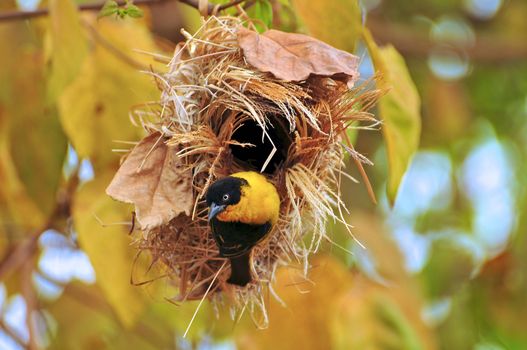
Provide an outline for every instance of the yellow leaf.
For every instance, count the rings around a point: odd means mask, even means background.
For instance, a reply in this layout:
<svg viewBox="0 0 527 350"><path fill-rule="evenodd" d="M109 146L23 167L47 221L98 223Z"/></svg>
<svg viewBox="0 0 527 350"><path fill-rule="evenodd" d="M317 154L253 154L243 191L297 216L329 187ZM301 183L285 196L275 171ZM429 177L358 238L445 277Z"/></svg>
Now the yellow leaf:
<svg viewBox="0 0 527 350"><path fill-rule="evenodd" d="M171 337L170 330L156 319L142 319L140 324L130 329L123 328L116 319L105 301L104 296L97 287L74 282L67 285L59 300L50 304L46 309L53 317L56 332L49 332L54 335L50 341L49 349L65 350L104 349L125 349L144 350L169 349L173 343L173 337Z"/></svg>
<svg viewBox="0 0 527 350"><path fill-rule="evenodd" d="M11 232L15 239L19 239L32 230L39 228L45 223L45 217L34 202L30 198L27 190L19 177L11 154L10 153L9 140L6 129L0 129L0 183L2 183L0 190L0 203L2 205L5 218L2 223Z"/></svg>
<svg viewBox="0 0 527 350"><path fill-rule="evenodd" d="M362 27L361 18L361 11L357 0L332 0L322 1L300 0L293 0L294 7L311 35L337 48L351 52L354 51L356 42L360 36Z"/></svg>
<svg viewBox="0 0 527 350"><path fill-rule="evenodd" d="M50 349L86 349L87 347L98 348L106 348L106 339L119 334L120 330L117 323L113 321L106 311L111 309L106 308L100 292L96 287L87 285L77 282L73 282L66 287L63 293L58 301L53 303L46 308L46 311L50 312L54 320L58 324L56 336L51 339L50 344Z"/></svg>
<svg viewBox="0 0 527 350"><path fill-rule="evenodd" d="M40 52L20 54L17 64L18 69L13 78L12 85L12 96L10 100L9 129L10 151L17 172L31 198L47 218L54 209L56 201L56 192L62 177L62 169L67 148L67 142L58 118L58 113L55 106L46 105L46 90L43 71L44 65Z"/></svg>
<svg viewBox="0 0 527 350"><path fill-rule="evenodd" d="M51 0L49 3L49 36L50 42L48 54L50 60L50 73L48 89L48 94L50 102L54 102L64 88L76 77L79 72L83 62L88 53L88 43L81 26L79 13L75 4L72 0Z"/></svg>
<svg viewBox="0 0 527 350"><path fill-rule="evenodd" d="M392 205L395 200L399 185L413 155L418 149L421 127L420 104L420 97L409 73L403 57L391 46L378 48L369 32L365 29L364 37L371 57L375 67L382 75L378 82L382 88L389 90L380 100L378 105L381 118L383 122L383 133L386 144L389 167L389 172L387 188L387 194Z"/></svg>
<svg viewBox="0 0 527 350"><path fill-rule="evenodd" d="M432 330L425 325L421 317L421 312L424 305L424 300L420 287L417 282L405 269L403 257L393 240L387 235L379 217L365 212L355 211L352 217L356 238L365 246L365 250L375 271L358 275L354 278L353 287L338 301L332 322L332 331L335 349L436 349ZM358 259L361 251L355 253L354 257L359 265Z"/></svg>
<svg viewBox="0 0 527 350"><path fill-rule="evenodd" d="M45 103L44 62L40 48L34 44L33 32L21 24L10 24L0 28L0 51L10 53L6 69L0 69L0 79L3 83L0 98L0 144L0 177L2 185L1 195L10 211L8 222L12 231L19 235L42 226L54 208L57 188L62 177L62 168L66 147L66 140L59 123L56 110Z"/></svg>
<svg viewBox="0 0 527 350"><path fill-rule="evenodd" d="M102 47L98 42L94 50L86 59L77 77L64 91L59 100L60 117L65 131L73 145L81 157L89 157L94 165L96 172L107 164L117 162L119 157L111 151L115 148L123 148L122 144L114 143L115 140L135 141L141 138L142 130L130 124L129 113L133 105L158 99L159 94L151 77L139 72L136 65L132 66L130 56L133 49L140 49L156 53L156 48L148 31L144 26L126 21L116 22L106 18L99 22L97 38L105 41ZM132 61L147 66L148 61L139 56Z"/></svg>
<svg viewBox="0 0 527 350"><path fill-rule="evenodd" d="M189 326L191 320L198 307L200 301L186 301L178 305L173 304L163 300L162 302L152 303L148 314L162 319L172 331L181 337L185 332ZM186 337L190 341L199 341L205 336L212 336L211 332L217 333L217 328L223 327L228 329L228 334L231 333L235 322L228 318L228 310L222 310L219 316L221 319L220 321L215 314L214 309L210 302L206 300L201 305L190 327Z"/></svg>
<svg viewBox="0 0 527 350"><path fill-rule="evenodd" d="M272 297L268 308L269 318L269 328L264 330L253 329L238 336L237 341L240 349L327 349L332 340L329 325L332 318L332 309L335 300L344 295L351 285L351 276L344 265L329 257L318 257L312 260L312 268L309 275L309 281L301 276L301 269L290 267L283 268L278 271L277 280L274 286L276 293L286 304L285 308Z"/></svg>
<svg viewBox="0 0 527 350"><path fill-rule="evenodd" d="M175 8L176 6L178 12L181 16L183 18L185 30L190 33L194 33L197 32L203 23L200 13L190 6L179 1L175 3Z"/></svg>
<svg viewBox="0 0 527 350"><path fill-rule="evenodd" d="M331 348L339 350L350 349L373 350L382 349L405 350L417 350L430 348L421 343L416 331L390 294L390 290L375 285L370 281L365 281L362 277L358 277L354 288L337 302L338 307L334 309L334 317L331 322L332 338L333 342Z"/></svg>
<svg viewBox="0 0 527 350"><path fill-rule="evenodd" d="M124 325L130 328L142 313L144 302L139 289L130 284L130 278L132 270L135 252L130 243L130 239L127 233L129 226L122 223L131 221L131 214L130 209L105 195L104 189L109 182L111 177L102 173L95 180L84 185L79 191L76 196L73 208L73 218L81 247L88 255L96 273L97 282L105 294L107 299ZM100 218L106 226L102 225L96 218Z"/></svg>
<svg viewBox="0 0 527 350"><path fill-rule="evenodd" d="M426 327L421 319L422 297L416 281L405 272L401 255L392 241L384 235L383 228L378 224L379 220L371 215L355 213L354 218L355 231L359 239L367 248L369 254L373 256L380 273L386 280L386 285L378 284L355 270L351 271L343 264L331 258L319 256L312 260L308 280L302 278L300 269L294 267L280 268L277 273L277 281L274 285L275 293L285 302L284 307L272 297L269 298L269 328L265 330L239 329L236 338L239 348L248 349L379 349L436 349L431 330Z"/></svg>

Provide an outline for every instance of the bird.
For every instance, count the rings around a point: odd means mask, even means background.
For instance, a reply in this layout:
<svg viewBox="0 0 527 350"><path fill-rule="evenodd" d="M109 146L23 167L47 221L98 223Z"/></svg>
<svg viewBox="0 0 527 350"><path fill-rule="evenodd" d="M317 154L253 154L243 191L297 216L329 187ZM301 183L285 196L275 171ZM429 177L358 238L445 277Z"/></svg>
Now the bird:
<svg viewBox="0 0 527 350"><path fill-rule="evenodd" d="M278 220L280 208L280 198L275 186L262 174L252 171L234 173L226 177L217 180L210 185L206 193L206 203L209 208L208 221L215 241L219 249L220 256L230 259L231 274L227 282L231 284L243 287L252 281L251 270L251 258L252 248L267 238Z"/></svg>

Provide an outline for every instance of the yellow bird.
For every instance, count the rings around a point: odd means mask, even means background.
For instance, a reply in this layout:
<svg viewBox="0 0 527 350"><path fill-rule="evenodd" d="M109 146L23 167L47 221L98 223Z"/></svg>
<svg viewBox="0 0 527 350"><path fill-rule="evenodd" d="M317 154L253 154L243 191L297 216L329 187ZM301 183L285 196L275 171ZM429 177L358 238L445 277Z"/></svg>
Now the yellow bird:
<svg viewBox="0 0 527 350"><path fill-rule="evenodd" d="M229 258L231 266L231 275L227 282L235 285L244 286L251 281L251 256L252 248L268 236L279 217L280 199L276 189L263 175L255 172L239 172L215 181L209 188L206 195L206 201L209 208L209 214L208 218L214 238L219 248L220 256Z"/></svg>

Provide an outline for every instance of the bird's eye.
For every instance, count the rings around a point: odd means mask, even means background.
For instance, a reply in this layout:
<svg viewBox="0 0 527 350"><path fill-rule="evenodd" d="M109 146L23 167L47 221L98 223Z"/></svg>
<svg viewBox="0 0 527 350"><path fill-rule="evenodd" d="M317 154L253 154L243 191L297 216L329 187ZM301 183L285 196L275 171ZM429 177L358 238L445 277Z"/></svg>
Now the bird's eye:
<svg viewBox="0 0 527 350"><path fill-rule="evenodd" d="M230 200L228 199L230 198L229 194L224 194L222 198L223 200L224 201Z"/></svg>

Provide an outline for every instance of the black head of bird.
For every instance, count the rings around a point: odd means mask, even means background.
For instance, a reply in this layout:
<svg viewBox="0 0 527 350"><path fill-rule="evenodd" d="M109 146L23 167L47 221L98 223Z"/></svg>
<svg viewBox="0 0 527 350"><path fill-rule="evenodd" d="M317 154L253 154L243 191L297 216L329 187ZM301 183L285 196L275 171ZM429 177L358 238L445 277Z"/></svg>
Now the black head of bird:
<svg viewBox="0 0 527 350"><path fill-rule="evenodd" d="M280 206L280 199L276 189L264 176L255 172L239 172L218 180L209 187L206 196L206 200L209 207L209 222L213 236L219 248L220 256L229 258L231 265L231 274L228 283L244 286L251 281L251 253L254 246L262 241L268 236L278 219Z"/></svg>

